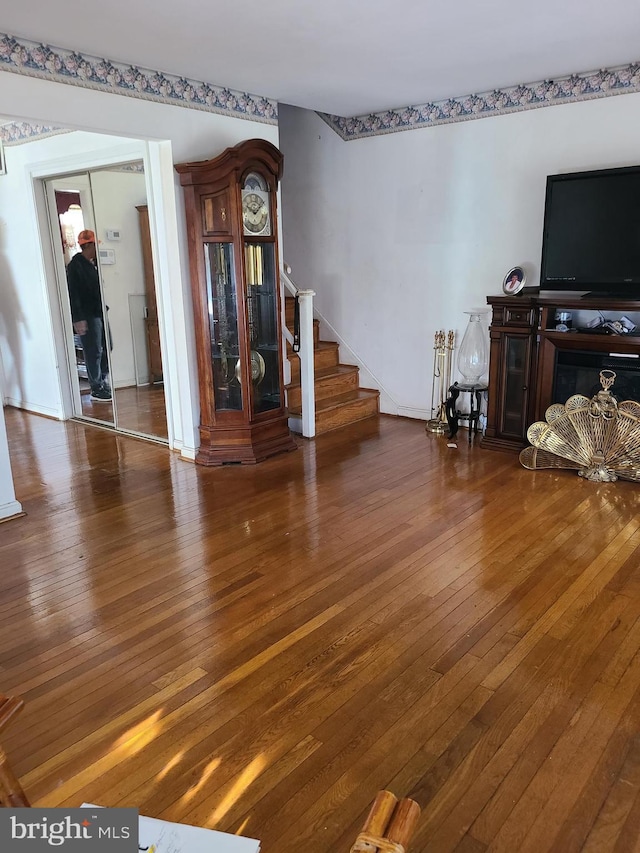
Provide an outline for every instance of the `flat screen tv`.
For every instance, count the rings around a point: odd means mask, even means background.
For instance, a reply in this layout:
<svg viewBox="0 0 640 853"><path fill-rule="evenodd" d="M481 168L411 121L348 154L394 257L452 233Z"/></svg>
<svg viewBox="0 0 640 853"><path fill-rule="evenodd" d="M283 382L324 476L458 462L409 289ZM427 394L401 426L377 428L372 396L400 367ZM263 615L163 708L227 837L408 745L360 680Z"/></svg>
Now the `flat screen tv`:
<svg viewBox="0 0 640 853"><path fill-rule="evenodd" d="M555 175L547 177L540 284L541 290L588 291L593 295L640 298L640 166Z"/></svg>

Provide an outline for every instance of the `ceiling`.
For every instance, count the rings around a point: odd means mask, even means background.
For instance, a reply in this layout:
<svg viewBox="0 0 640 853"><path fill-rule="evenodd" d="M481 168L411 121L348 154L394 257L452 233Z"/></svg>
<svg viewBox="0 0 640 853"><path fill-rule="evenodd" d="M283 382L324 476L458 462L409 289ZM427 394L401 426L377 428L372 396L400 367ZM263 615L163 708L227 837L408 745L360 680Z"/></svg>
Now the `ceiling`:
<svg viewBox="0 0 640 853"><path fill-rule="evenodd" d="M200 0L112 0L108 3L39 0L35 3L4 3L1 26L4 32L24 38L256 94L286 103L341 116L353 116L600 69L640 60L640 4L635 0L542 0L525 4L512 0L357 0L229 0L204 3Z"/></svg>

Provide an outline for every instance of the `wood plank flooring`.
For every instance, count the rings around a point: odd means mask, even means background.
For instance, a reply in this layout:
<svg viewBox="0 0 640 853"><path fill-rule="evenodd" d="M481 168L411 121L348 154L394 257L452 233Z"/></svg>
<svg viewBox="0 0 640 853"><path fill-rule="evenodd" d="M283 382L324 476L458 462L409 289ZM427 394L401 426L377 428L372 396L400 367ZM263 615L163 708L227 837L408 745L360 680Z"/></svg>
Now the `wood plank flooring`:
<svg viewBox="0 0 640 853"><path fill-rule="evenodd" d="M463 433L455 450L414 421L381 417L326 435L257 466L205 469L181 461L163 447L76 424L65 424L6 409L17 495L28 515L0 526L0 691L24 696L27 709L3 743L31 799L41 805L135 805L144 813L258 837L264 853L346 853L378 789L416 798L424 810L411 853L640 851L640 489L631 483L591 484L568 472L529 472L513 456L468 446Z"/></svg>
<svg viewBox="0 0 640 853"><path fill-rule="evenodd" d="M82 416L115 426L116 420L118 429L167 440L168 436L164 388L162 384L134 386L113 389L117 413L111 403L91 400L89 389L81 394Z"/></svg>

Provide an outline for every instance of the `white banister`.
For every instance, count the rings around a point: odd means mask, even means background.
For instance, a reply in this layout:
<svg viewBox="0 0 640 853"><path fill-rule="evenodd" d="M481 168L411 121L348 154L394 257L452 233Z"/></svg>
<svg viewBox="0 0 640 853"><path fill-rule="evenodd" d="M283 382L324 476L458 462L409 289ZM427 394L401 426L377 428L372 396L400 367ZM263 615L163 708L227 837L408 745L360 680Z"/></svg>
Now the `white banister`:
<svg viewBox="0 0 640 853"><path fill-rule="evenodd" d="M284 286L293 296L297 296L299 304L299 350L297 354L300 360L301 404L302 416L302 436L310 438L315 436L315 396L313 313L313 298L316 293L312 290L299 290L290 278L291 268L286 265L281 271L281 278ZM293 332L285 326L285 337L292 346L294 342Z"/></svg>

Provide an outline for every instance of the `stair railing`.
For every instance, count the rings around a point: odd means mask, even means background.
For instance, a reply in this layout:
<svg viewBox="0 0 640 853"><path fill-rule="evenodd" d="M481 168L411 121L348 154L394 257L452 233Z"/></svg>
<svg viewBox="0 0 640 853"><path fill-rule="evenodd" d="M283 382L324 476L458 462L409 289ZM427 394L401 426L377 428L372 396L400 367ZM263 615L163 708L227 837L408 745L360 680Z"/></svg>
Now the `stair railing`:
<svg viewBox="0 0 640 853"><path fill-rule="evenodd" d="M281 278L283 285L288 292L296 298L300 310L295 312L299 318L299 329L290 330L284 325L285 338L296 351L300 361L301 401L302 419L301 430L304 437L311 438L315 436L315 400L313 310L313 298L316 293L312 290L304 290L298 289L290 277L291 267L285 265L281 271Z"/></svg>

